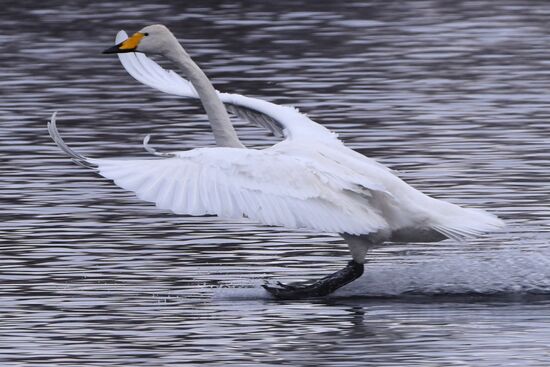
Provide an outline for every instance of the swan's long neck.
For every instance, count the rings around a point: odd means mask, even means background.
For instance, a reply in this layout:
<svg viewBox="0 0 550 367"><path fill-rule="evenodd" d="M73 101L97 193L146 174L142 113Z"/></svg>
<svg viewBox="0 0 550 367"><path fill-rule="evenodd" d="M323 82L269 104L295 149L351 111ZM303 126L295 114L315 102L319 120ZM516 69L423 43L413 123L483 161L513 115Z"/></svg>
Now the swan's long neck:
<svg viewBox="0 0 550 367"><path fill-rule="evenodd" d="M227 147L244 148L244 146L240 141L226 111L225 107L221 101L210 81L204 73L190 57L177 41L177 47L172 47L166 56L179 66L186 77L192 84L198 93L203 106L205 109L211 125L217 146Z"/></svg>

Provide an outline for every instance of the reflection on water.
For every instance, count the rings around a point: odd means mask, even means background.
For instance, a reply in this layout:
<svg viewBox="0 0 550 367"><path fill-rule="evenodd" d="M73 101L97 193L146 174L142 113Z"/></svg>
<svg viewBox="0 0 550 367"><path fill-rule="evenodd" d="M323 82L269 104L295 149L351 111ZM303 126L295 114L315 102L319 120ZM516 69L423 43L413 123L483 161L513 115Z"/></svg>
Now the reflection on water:
<svg viewBox="0 0 550 367"><path fill-rule="evenodd" d="M404 2L352 1L338 4L283 2L268 5L251 1L170 5L124 2L45 1L35 5L7 0L2 13L0 85L3 91L1 114L0 259L0 358L3 366L92 366L205 364L218 365L304 365L450 366L543 365L547 354L550 269L548 265L550 138L549 4L534 1ZM364 277L323 301L278 302L269 300L259 284L272 278L289 281L314 278L339 268L349 256L339 237L269 228L243 222L228 223L214 218L179 217L158 210L65 159L50 142L45 123L52 111L59 110L59 129L73 147L90 156L145 156L140 140L150 132L159 150L184 149L214 144L200 106L155 92L131 80L114 57L99 55L120 28L132 32L153 21L167 24L221 90L262 97L277 103L292 104L334 131L350 146L396 169L403 178L433 196L489 209L511 225L505 232L462 244L452 243L395 245L373 251ZM246 146L265 146L275 141L267 132L236 122Z"/></svg>

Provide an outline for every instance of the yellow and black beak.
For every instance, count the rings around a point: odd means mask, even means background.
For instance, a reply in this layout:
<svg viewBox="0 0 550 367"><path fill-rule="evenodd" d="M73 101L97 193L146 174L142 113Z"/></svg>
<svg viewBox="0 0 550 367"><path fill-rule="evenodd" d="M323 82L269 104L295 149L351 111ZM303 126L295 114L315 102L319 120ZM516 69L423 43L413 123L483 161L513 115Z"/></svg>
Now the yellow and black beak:
<svg viewBox="0 0 550 367"><path fill-rule="evenodd" d="M135 52L141 40L144 36L143 33L138 32L133 35L122 42L103 51L102 54L124 53L131 52Z"/></svg>

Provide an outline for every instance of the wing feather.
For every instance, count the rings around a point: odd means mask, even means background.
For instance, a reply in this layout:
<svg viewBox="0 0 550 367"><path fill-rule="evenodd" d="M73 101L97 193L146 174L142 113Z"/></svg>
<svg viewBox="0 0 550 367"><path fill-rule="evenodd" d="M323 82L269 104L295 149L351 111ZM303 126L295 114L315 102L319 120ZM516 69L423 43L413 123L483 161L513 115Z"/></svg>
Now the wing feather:
<svg viewBox="0 0 550 367"><path fill-rule="evenodd" d="M270 130L274 135L288 139L299 140L314 140L333 143L338 142L337 135L313 121L293 107L277 105L260 99L247 97L238 94L218 93L219 97L226 106L228 111L247 121ZM174 72L163 68L143 53L119 53L118 56L123 66L131 76L142 83L166 93L188 98L198 99L198 95L191 83ZM116 36L116 44L126 39L128 34L121 30Z"/></svg>
<svg viewBox="0 0 550 367"><path fill-rule="evenodd" d="M124 160L120 159L86 159L87 163L94 166L101 175L112 180L119 186L135 193L141 199L155 203L157 207L171 210L180 214L198 215L211 214L234 219L245 217L265 224L330 232L344 232L354 234L370 233L387 225L383 218L369 206L368 197L358 193L352 193L341 187L340 183L319 179L326 173L313 171L310 165L276 151L221 148L205 148L176 153L174 158Z"/></svg>

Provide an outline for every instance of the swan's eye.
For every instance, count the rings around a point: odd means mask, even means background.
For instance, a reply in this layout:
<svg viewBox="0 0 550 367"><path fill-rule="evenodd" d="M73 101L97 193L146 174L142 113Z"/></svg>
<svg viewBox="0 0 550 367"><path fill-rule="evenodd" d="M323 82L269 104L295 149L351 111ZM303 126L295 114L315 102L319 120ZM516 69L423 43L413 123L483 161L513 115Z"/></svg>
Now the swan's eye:
<svg viewBox="0 0 550 367"><path fill-rule="evenodd" d="M148 36L150 34L148 33L144 33L144 36Z"/></svg>

